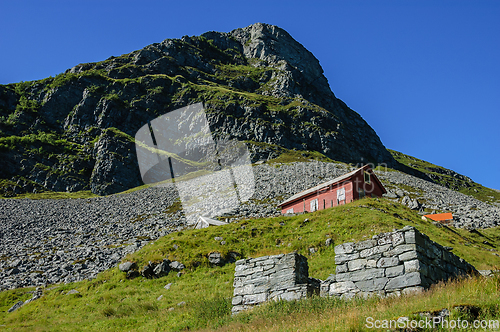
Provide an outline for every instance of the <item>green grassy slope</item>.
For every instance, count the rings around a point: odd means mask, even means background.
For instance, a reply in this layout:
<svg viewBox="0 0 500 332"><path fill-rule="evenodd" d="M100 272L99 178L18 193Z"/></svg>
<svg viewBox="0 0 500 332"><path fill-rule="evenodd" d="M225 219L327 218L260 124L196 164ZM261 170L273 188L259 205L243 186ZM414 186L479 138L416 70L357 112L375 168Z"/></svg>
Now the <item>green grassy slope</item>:
<svg viewBox="0 0 500 332"><path fill-rule="evenodd" d="M500 192L483 186L473 181L467 177L445 168L417 158L392 150L387 150L392 154L396 161L412 170L427 176L435 182L443 186L460 192L485 202L494 203L500 203Z"/></svg>
<svg viewBox="0 0 500 332"><path fill-rule="evenodd" d="M500 229L495 228L472 233L465 230L438 228L427 221L423 221L416 213L388 200L368 198L343 206L298 216L247 220L223 226L199 230L189 230L167 235L124 259L135 261L140 268L149 261L157 261L166 257L183 262L187 267L180 278L171 272L167 277L152 280L142 279L126 280L125 275L115 268L102 273L94 280L62 285L47 291L43 297L13 313L6 312L16 301L30 298L25 289L0 292L0 325L5 328L20 331L78 331L113 330L128 331L173 331L220 327L227 330L236 330L253 326L261 331L271 328L275 322L283 321L277 330L298 330L295 326L304 320L304 312L311 312L311 326L328 326L332 321L331 313L342 312L346 326L359 326L363 313L380 305L391 315L405 314L409 311L397 305L403 300L363 300L357 306L330 299L314 299L296 303L277 303L234 317L230 315L234 263L221 267L210 267L206 256L215 250L223 253L236 252L245 258L296 251L308 257L310 276L323 279L335 271L333 246L325 247L325 240L330 236L335 245L349 241L356 241L411 224L440 244L454 247L453 252L480 269L500 267L500 259L496 251L500 245ZM435 309L441 304L434 297L452 296L448 303L459 305L464 292L470 295L469 303L498 305L498 285L474 279L466 284L452 285L452 289L437 290L432 297L422 297L410 308ZM484 295L484 299L472 294L477 288ZM71 289L79 290L79 294L65 295ZM162 288L166 283L173 283L169 290ZM217 236L223 238L226 244L214 240ZM319 251L310 255L311 246Z"/></svg>

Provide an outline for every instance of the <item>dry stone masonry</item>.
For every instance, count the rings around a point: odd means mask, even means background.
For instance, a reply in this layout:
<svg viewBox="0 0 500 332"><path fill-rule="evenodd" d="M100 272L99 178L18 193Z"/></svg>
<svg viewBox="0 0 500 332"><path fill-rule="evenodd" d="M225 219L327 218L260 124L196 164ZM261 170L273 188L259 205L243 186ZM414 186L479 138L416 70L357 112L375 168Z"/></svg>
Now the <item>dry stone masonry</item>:
<svg viewBox="0 0 500 332"><path fill-rule="evenodd" d="M402 229L377 235L371 239L356 243L345 243L335 247L335 259L336 273L324 281L308 277L307 258L294 252L286 255L267 256L237 261L235 270L233 306L233 314L269 300L289 300L302 299L319 292L319 296L336 296L347 300L356 296L390 296L418 292L428 288L435 283L477 272L473 266L450 252L449 248L444 247L434 242L411 226L407 226Z"/></svg>
<svg viewBox="0 0 500 332"><path fill-rule="evenodd" d="M420 291L440 281L445 281L451 278L477 272L474 267L462 259L453 254L446 248L434 242L411 226L407 226L402 229L393 232L381 234L369 240L356 243L345 243L335 247L335 253L336 275L332 275L327 281L323 282L320 293L325 296L339 296L343 298L351 298L357 295L365 296L372 295L384 296L401 294Z"/></svg>
<svg viewBox="0 0 500 332"><path fill-rule="evenodd" d="M319 280L313 279L308 277L308 269L307 258L297 253L284 254L240 260L236 262L234 284L234 296L232 302L233 306L232 310L233 314L252 307L269 300L294 300L304 298L314 293L319 294Z"/></svg>

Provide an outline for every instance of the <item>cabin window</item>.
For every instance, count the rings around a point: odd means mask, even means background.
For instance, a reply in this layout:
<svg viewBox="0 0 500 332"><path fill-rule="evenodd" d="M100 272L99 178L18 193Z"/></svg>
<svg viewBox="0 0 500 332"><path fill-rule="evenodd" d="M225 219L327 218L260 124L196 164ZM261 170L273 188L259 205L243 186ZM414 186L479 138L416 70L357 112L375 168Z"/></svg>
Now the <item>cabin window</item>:
<svg viewBox="0 0 500 332"><path fill-rule="evenodd" d="M365 197L365 192L363 188L358 188L359 197L360 199Z"/></svg>
<svg viewBox="0 0 500 332"><path fill-rule="evenodd" d="M287 210L286 213L294 213L294 209L292 208L291 208Z"/></svg>
<svg viewBox="0 0 500 332"><path fill-rule="evenodd" d="M342 201L346 199L345 194L345 188L340 188L339 190L338 188L337 195L337 200L338 202Z"/></svg>
<svg viewBox="0 0 500 332"><path fill-rule="evenodd" d="M371 182L370 173L366 172L364 172L364 179L365 183L370 184Z"/></svg>
<svg viewBox="0 0 500 332"><path fill-rule="evenodd" d="M315 199L310 202L310 211L313 212L317 210L318 210L318 199Z"/></svg>

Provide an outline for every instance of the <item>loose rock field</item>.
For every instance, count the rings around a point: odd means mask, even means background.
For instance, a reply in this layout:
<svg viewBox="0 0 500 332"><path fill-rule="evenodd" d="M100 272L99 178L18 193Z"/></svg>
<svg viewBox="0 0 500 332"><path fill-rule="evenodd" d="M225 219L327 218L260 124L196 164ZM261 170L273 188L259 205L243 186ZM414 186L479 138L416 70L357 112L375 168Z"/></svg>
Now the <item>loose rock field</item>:
<svg viewBox="0 0 500 332"><path fill-rule="evenodd" d="M180 201L175 185L168 184L160 187L152 187L129 193L89 199L36 200L24 199L0 199L0 289L4 289L76 281L95 277L98 273L116 265L126 254L137 250L150 241L185 227L186 221L183 211L169 211L169 207ZM232 222L242 218L255 218L280 215L276 205L293 194L341 175L350 170L345 164L311 162L280 165L254 165L255 191L251 199L224 216ZM401 201L406 196L416 199L426 208L438 211L451 210L455 215L455 227L481 228L492 227L500 224L500 209L471 197L403 173L389 171L376 173L389 190L388 197ZM398 189L402 184L406 190Z"/></svg>

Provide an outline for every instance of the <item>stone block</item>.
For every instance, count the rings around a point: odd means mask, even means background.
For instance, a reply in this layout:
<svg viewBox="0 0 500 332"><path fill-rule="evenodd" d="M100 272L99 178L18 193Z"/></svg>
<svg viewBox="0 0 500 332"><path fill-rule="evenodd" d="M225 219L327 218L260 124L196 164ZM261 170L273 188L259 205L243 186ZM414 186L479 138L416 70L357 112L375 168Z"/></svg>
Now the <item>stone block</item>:
<svg viewBox="0 0 500 332"><path fill-rule="evenodd" d="M276 267L275 267L268 269L264 269L263 273L261 274L264 276L268 276L273 274L276 273L277 270Z"/></svg>
<svg viewBox="0 0 500 332"><path fill-rule="evenodd" d="M401 275L405 272L405 268L404 265L399 265L395 266L386 268L385 272L385 276L389 278L396 277Z"/></svg>
<svg viewBox="0 0 500 332"><path fill-rule="evenodd" d="M276 261L280 259L284 256L286 255L282 254L278 254L280 255L264 256L259 257L255 258L253 258L252 257L251 262L255 263L263 261L268 260Z"/></svg>
<svg viewBox="0 0 500 332"><path fill-rule="evenodd" d="M391 235L392 244L395 248L397 246L405 243L405 240L404 233L400 232L396 232Z"/></svg>
<svg viewBox="0 0 500 332"><path fill-rule="evenodd" d="M424 291L424 287L420 286L412 286L414 287L409 287L402 290L402 294L415 294L420 293Z"/></svg>
<svg viewBox="0 0 500 332"><path fill-rule="evenodd" d="M259 272L263 272L263 268L260 266L258 267L256 267L244 269L239 271L235 271L235 272L234 276L237 277L250 275L254 275Z"/></svg>
<svg viewBox="0 0 500 332"><path fill-rule="evenodd" d="M345 264L341 264L336 266L336 271L337 275L339 273L343 273L348 271L348 267L346 262Z"/></svg>
<svg viewBox="0 0 500 332"><path fill-rule="evenodd" d="M377 263L378 259L369 259L371 260L367 260L366 268L373 268L377 267Z"/></svg>
<svg viewBox="0 0 500 332"><path fill-rule="evenodd" d="M385 287L386 290L390 290L406 288L408 287L420 285L422 281L421 276L419 272L414 272L406 274L405 274L401 276L393 278L389 280Z"/></svg>
<svg viewBox="0 0 500 332"><path fill-rule="evenodd" d="M299 290L297 291L287 291L279 295L279 299L289 301L295 300L299 300L303 298L305 298L307 293L304 293Z"/></svg>
<svg viewBox="0 0 500 332"><path fill-rule="evenodd" d="M417 248L415 244L402 244L388 251L383 254L385 257L396 256L400 255L402 253L409 251L413 251L417 250Z"/></svg>
<svg viewBox="0 0 500 332"><path fill-rule="evenodd" d="M362 258L367 258L374 255L379 254L381 254L387 251L392 247L392 243L388 243L390 244L375 246L375 247L363 250L359 253L359 257Z"/></svg>
<svg viewBox="0 0 500 332"><path fill-rule="evenodd" d="M406 244L414 244L416 243L415 234L415 230L409 230L411 231L407 231L404 233L405 239Z"/></svg>
<svg viewBox="0 0 500 332"><path fill-rule="evenodd" d="M386 292L386 297L399 297L401 296L401 292L400 290L396 290L394 291L390 291Z"/></svg>
<svg viewBox="0 0 500 332"><path fill-rule="evenodd" d="M245 294L251 294L255 293L254 288L255 290L255 285L253 284L248 284L244 286L243 287L242 293Z"/></svg>
<svg viewBox="0 0 500 332"><path fill-rule="evenodd" d="M293 281L295 280L284 280L280 282L277 282L273 280L269 287L269 290L272 291L280 289L284 289L292 287L296 285L297 284Z"/></svg>
<svg viewBox="0 0 500 332"><path fill-rule="evenodd" d="M282 269L276 268L276 272L274 276L273 274L273 278L290 278L295 279L296 273L297 272L296 270L292 268L287 267Z"/></svg>
<svg viewBox="0 0 500 332"><path fill-rule="evenodd" d="M387 277L380 277L382 278L377 278L355 282L355 285L360 291L365 292L371 292L383 290L389 280Z"/></svg>
<svg viewBox="0 0 500 332"><path fill-rule="evenodd" d="M405 273L419 272L420 270L420 262L418 259L414 259L414 260L405 261L404 263L404 267Z"/></svg>
<svg viewBox="0 0 500 332"><path fill-rule="evenodd" d="M275 269L275 265L274 263L272 264L264 265L263 268L264 271L267 271L271 269Z"/></svg>
<svg viewBox="0 0 500 332"><path fill-rule="evenodd" d="M368 269L351 272L349 278L350 280L356 282L354 281L368 280L376 278L384 277L385 271L385 269L381 268L374 268L372 269ZM337 276L337 281L338 279L338 274Z"/></svg>
<svg viewBox="0 0 500 332"><path fill-rule="evenodd" d="M443 252L444 250L441 246L435 245L433 245L429 248L431 249L433 254L436 260L437 259L442 260L443 256Z"/></svg>
<svg viewBox="0 0 500 332"><path fill-rule="evenodd" d="M378 240L378 245L381 246L389 244L393 245L392 244L392 240L391 235L393 234L389 233L388 233L381 235Z"/></svg>
<svg viewBox="0 0 500 332"><path fill-rule="evenodd" d="M335 283L335 281L325 280L327 281L323 281L320 285L320 291L319 295L322 297L324 297L328 295L329 294L330 286L333 283Z"/></svg>
<svg viewBox="0 0 500 332"><path fill-rule="evenodd" d="M354 260L347 262L348 270L350 271L354 271L358 270L363 269L365 268L367 264L367 260L365 259L358 259Z"/></svg>
<svg viewBox="0 0 500 332"><path fill-rule="evenodd" d="M395 266L399 264L399 259L396 255L396 257L384 257L379 259L377 263L377 267L382 268L390 267Z"/></svg>
<svg viewBox="0 0 500 332"><path fill-rule="evenodd" d="M257 266L265 266L269 265L274 266L275 264L275 260L273 259L268 259L260 261L259 261L254 264Z"/></svg>
<svg viewBox="0 0 500 332"><path fill-rule="evenodd" d="M354 247L356 249L354 250L361 251L367 249L372 248L377 245L377 241L372 239L368 240L367 240L356 243Z"/></svg>
<svg viewBox="0 0 500 332"><path fill-rule="evenodd" d="M359 291L357 288L356 289L350 292L345 293L340 296L341 299L344 300L350 300L356 297L356 296Z"/></svg>
<svg viewBox="0 0 500 332"><path fill-rule="evenodd" d="M376 254L366 257L367 260L374 260L375 262L379 260L382 256L382 254L378 253L380 254Z"/></svg>
<svg viewBox="0 0 500 332"><path fill-rule="evenodd" d="M243 271L247 269L247 266L246 265L238 264L240 265L236 265L235 268L235 272L239 272Z"/></svg>
<svg viewBox="0 0 500 332"><path fill-rule="evenodd" d="M349 243L346 243L335 246L334 250L336 255L344 254L349 254L353 253L355 249L354 244L356 243L351 242L347 242Z"/></svg>
<svg viewBox="0 0 500 332"><path fill-rule="evenodd" d="M418 258L418 255L416 251L410 251L403 253L398 256L399 260L402 261L406 261L413 260Z"/></svg>
<svg viewBox="0 0 500 332"><path fill-rule="evenodd" d="M273 300L278 300L277 296L283 293L286 290L278 290L274 291L270 292L270 293L268 297L268 299Z"/></svg>
<svg viewBox="0 0 500 332"><path fill-rule="evenodd" d="M352 254L336 254L335 257L335 264L337 265L342 264L348 261L350 261L356 259L360 257L360 253L354 253ZM369 250L371 249L366 249Z"/></svg>
<svg viewBox="0 0 500 332"><path fill-rule="evenodd" d="M346 272L344 273L337 273L336 276L336 281L339 282L349 281L353 272Z"/></svg>
<svg viewBox="0 0 500 332"><path fill-rule="evenodd" d="M432 243L427 236L415 230L415 244L418 246L422 247L426 247L430 244L428 243Z"/></svg>
<svg viewBox="0 0 500 332"><path fill-rule="evenodd" d="M251 278L254 276L247 276L247 277L244 282L246 284L252 284L255 286L259 286L267 284L269 284L270 278L272 277L268 276L266 276Z"/></svg>
<svg viewBox="0 0 500 332"><path fill-rule="evenodd" d="M235 263L236 266L241 265L248 265L246 264L248 260L249 259L239 259L241 260L237 260Z"/></svg>
<svg viewBox="0 0 500 332"><path fill-rule="evenodd" d="M330 286L329 294L332 295L339 295L356 290L357 288L353 281L345 281L344 282L340 282L332 283Z"/></svg>
<svg viewBox="0 0 500 332"><path fill-rule="evenodd" d="M233 296L236 296L248 294L248 293L245 292L245 286L241 286L243 287L235 287L233 291Z"/></svg>
<svg viewBox="0 0 500 332"><path fill-rule="evenodd" d="M243 296L234 296L232 300L232 304L233 306L241 304L243 299Z"/></svg>
<svg viewBox="0 0 500 332"><path fill-rule="evenodd" d="M261 293L257 294L243 295L242 303L246 305L253 304L258 304L266 301L267 299L267 294L265 293Z"/></svg>

